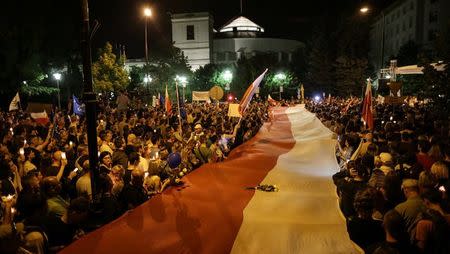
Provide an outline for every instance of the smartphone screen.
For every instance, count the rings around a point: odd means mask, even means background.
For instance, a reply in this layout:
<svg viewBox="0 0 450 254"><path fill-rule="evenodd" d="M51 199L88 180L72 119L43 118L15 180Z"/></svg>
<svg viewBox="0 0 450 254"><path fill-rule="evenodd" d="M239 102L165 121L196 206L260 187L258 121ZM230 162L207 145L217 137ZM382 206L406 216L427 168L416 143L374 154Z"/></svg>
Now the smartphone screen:
<svg viewBox="0 0 450 254"><path fill-rule="evenodd" d="M66 160L66 153L64 152L61 153L61 158L65 160Z"/></svg>

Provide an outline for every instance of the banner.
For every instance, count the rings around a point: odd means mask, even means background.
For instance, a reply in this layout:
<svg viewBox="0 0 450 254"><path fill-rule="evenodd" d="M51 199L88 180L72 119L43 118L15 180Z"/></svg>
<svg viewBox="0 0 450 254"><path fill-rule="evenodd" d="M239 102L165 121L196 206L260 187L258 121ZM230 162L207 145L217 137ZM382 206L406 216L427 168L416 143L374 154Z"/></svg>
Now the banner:
<svg viewBox="0 0 450 254"><path fill-rule="evenodd" d="M210 102L209 91L192 91L192 101L203 101Z"/></svg>
<svg viewBox="0 0 450 254"><path fill-rule="evenodd" d="M241 115L239 111L239 104L229 104L228 112L228 116L231 117L241 117Z"/></svg>

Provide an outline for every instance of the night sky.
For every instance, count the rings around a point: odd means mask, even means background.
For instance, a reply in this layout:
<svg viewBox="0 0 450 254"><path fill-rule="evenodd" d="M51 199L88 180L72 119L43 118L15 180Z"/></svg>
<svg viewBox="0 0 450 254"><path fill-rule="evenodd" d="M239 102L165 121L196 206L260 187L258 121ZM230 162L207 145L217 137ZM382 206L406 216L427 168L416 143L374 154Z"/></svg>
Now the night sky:
<svg viewBox="0 0 450 254"><path fill-rule="evenodd" d="M144 54L144 19L142 13L142 9L146 4L152 7L153 15L149 24L149 41L150 55L152 50L156 50L169 44L171 40L170 20L169 13L193 12L206 11L210 12L214 18L214 27L217 29L233 17L240 15L240 0L221 1L209 0L173 0L169 1L117 0L96 0L90 2L91 20L97 19L102 24L94 39L93 44L94 48L100 47L107 41L117 44L126 45L128 58L141 58ZM285 38L297 39L301 41L307 40L315 27L326 19L330 19L358 11L360 5L368 1L356 0L280 0L276 1L262 0L243 0L243 15L265 28L267 36L275 36ZM378 8L394 0L371 0L371 5Z"/></svg>

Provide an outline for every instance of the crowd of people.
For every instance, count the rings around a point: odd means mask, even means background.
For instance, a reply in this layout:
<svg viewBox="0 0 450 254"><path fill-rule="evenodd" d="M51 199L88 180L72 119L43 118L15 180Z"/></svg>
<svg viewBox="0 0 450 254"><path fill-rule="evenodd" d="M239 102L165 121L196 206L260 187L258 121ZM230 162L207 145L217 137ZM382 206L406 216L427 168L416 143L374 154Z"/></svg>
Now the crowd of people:
<svg viewBox="0 0 450 254"><path fill-rule="evenodd" d="M133 209L171 185L182 184L182 177L203 164L219 162L226 158L230 151L253 136L268 117L266 102L251 102L241 120L227 116L227 103L186 103L179 112L175 106L168 113L162 104L152 108L136 99L129 99L126 94L120 94L116 100L101 100L98 105L97 122L97 138L99 165L96 167L99 173L93 193L87 143L87 130L85 117L73 114L72 110L49 112L49 122L45 124L37 123L28 113L20 111L0 112L0 190L1 194L0 229L0 253L39 253L56 252L82 235L99 227L115 219L128 210Z"/></svg>
<svg viewBox="0 0 450 254"><path fill-rule="evenodd" d="M180 111L175 107L168 113L162 104L152 108L135 99L130 99L123 93L115 101L103 100L99 102L97 117L98 177L93 194L88 153L86 119L69 111L53 111L47 124L36 123L28 113L20 111L0 112L0 186L1 198L0 253L37 253L56 252L82 235L115 219L128 210L133 209L171 185L182 184L182 177L203 164L219 162L226 158L230 151L256 134L263 123L270 118L267 102L252 102L242 119L227 117L227 103L185 103ZM361 119L361 100L356 98L343 99L329 98L323 101L307 100L306 107L337 135L336 155L341 169L332 177L338 192L340 208L347 221L349 237L367 253L450 253L450 217L449 178L450 156L449 136L450 130L448 113L437 110L428 104L416 101L412 104L392 105L381 103L374 105L374 128L370 131Z"/></svg>
<svg viewBox="0 0 450 254"><path fill-rule="evenodd" d="M390 253L417 253L438 254L450 253L449 177L450 157L449 134L449 113L435 108L430 104L421 102L405 103L401 105L375 104L373 108L374 128L370 131L361 119L361 100L354 98L344 99L330 98L322 102L312 101L307 102L307 108L318 116L326 126L337 134L338 144L336 152L341 170L333 176L339 197L340 208L347 221L347 228L350 238L367 253L383 254Z"/></svg>

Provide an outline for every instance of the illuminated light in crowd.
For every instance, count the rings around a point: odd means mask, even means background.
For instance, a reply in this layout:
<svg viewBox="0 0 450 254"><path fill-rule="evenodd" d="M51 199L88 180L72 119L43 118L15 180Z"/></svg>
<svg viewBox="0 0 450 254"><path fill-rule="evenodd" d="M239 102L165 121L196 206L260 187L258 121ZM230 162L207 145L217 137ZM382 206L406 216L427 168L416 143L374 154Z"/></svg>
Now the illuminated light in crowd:
<svg viewBox="0 0 450 254"><path fill-rule="evenodd" d="M443 94L438 95L439 98L444 98L446 96Z"/></svg>
<svg viewBox="0 0 450 254"><path fill-rule="evenodd" d="M384 124L384 121L380 122L383 124Z"/></svg>
<svg viewBox="0 0 450 254"><path fill-rule="evenodd" d="M390 119L391 122L393 120L393 116L391 116Z"/></svg>
<svg viewBox="0 0 450 254"><path fill-rule="evenodd" d="M229 101L232 101L233 100L233 96L231 95L229 95L228 98Z"/></svg>
<svg viewBox="0 0 450 254"><path fill-rule="evenodd" d="M320 101L320 96L318 95L317 94L314 98L314 99L316 102Z"/></svg>
<svg viewBox="0 0 450 254"><path fill-rule="evenodd" d="M27 83L27 81L23 81L23 84L26 85Z"/></svg>
<svg viewBox="0 0 450 254"><path fill-rule="evenodd" d="M392 76L388 74L384 77L387 79L390 79L391 77Z"/></svg>
<svg viewBox="0 0 450 254"><path fill-rule="evenodd" d="M393 121L394 125L396 122L397 121Z"/></svg>
<svg viewBox="0 0 450 254"><path fill-rule="evenodd" d="M99 152L98 152L98 156L99 158L101 153Z"/></svg>

